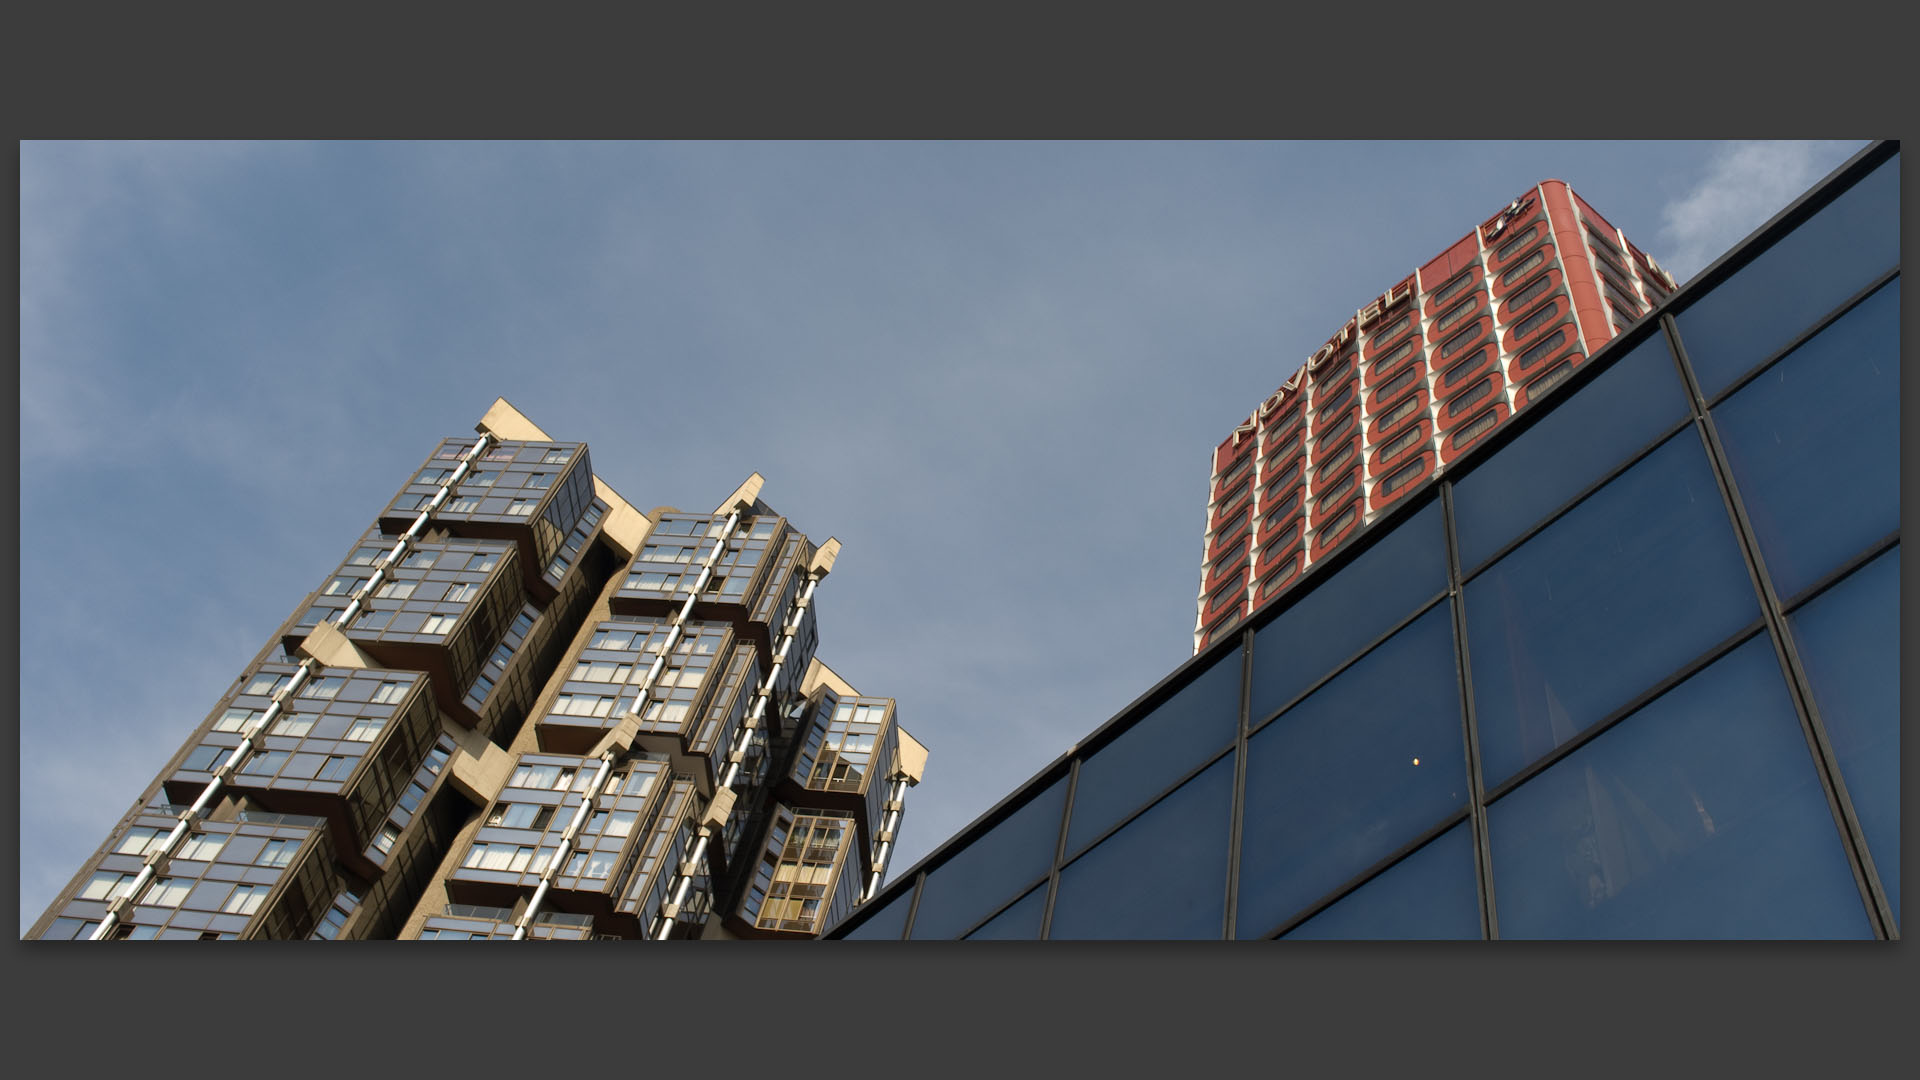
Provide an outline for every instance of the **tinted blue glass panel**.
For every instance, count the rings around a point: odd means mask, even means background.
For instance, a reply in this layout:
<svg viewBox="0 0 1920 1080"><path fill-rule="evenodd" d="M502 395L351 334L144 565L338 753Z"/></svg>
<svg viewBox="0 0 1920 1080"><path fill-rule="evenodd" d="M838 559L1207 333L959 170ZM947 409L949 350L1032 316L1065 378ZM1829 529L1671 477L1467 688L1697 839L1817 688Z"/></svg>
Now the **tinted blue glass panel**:
<svg viewBox="0 0 1920 1080"><path fill-rule="evenodd" d="M1447 586L1445 539L1437 500L1413 515L1256 634L1251 693L1251 717L1257 722L1280 708L1333 668Z"/></svg>
<svg viewBox="0 0 1920 1080"><path fill-rule="evenodd" d="M1778 595L1785 601L1899 526L1899 279L1894 280L1716 407L1713 414L1728 460Z"/></svg>
<svg viewBox="0 0 1920 1080"><path fill-rule="evenodd" d="M1259 938L1466 804L1467 787L1458 680L1449 606L1441 603L1249 739L1236 933Z"/></svg>
<svg viewBox="0 0 1920 1080"><path fill-rule="evenodd" d="M1234 759L1229 754L1062 870L1049 935L1050 939L1217 939L1222 935Z"/></svg>
<svg viewBox="0 0 1920 1080"><path fill-rule="evenodd" d="M967 936L967 940L1035 940L1039 938L1048 888L1043 883L1007 909Z"/></svg>
<svg viewBox="0 0 1920 1080"><path fill-rule="evenodd" d="M883 906L869 917L858 927L843 936L849 940L899 940L903 935L907 915L910 909L914 890L908 887L898 895L884 902Z"/></svg>
<svg viewBox="0 0 1920 1080"><path fill-rule="evenodd" d="M1477 939L1481 937L1471 831L1466 823L1455 826L1285 935L1284 939L1410 940Z"/></svg>
<svg viewBox="0 0 1920 1080"><path fill-rule="evenodd" d="M1710 399L1735 379L1787 345L1796 336L1899 262L1899 156L1895 156L1741 270L1677 316L1677 325L1703 394Z"/></svg>
<svg viewBox="0 0 1920 1080"><path fill-rule="evenodd" d="M1685 393L1663 335L1655 333L1570 398L1546 406L1550 411L1530 429L1454 483L1454 511L1462 572L1471 572L1486 558L1688 415Z"/></svg>
<svg viewBox="0 0 1920 1080"><path fill-rule="evenodd" d="M1057 845L1066 786L1063 780L1054 782L1032 800L927 875L910 936L916 939L952 939L960 936L1050 869Z"/></svg>
<svg viewBox="0 0 1920 1080"><path fill-rule="evenodd" d="M1075 853L1124 816L1230 744L1237 734L1242 654L1236 650L1223 657L1198 678L1111 743L1097 751L1082 763L1074 794L1068 838L1068 853Z"/></svg>
<svg viewBox="0 0 1920 1080"><path fill-rule="evenodd" d="M1870 926L1768 638L1761 634L1489 806L1489 824L1498 926L1502 938L1854 938L1871 936Z"/></svg>
<svg viewBox="0 0 1920 1080"><path fill-rule="evenodd" d="M1819 712L1878 873L1896 914L1899 910L1899 548L1895 546L1789 615L1789 623Z"/></svg>
<svg viewBox="0 0 1920 1080"><path fill-rule="evenodd" d="M1468 583L1465 596L1474 695L1485 781L1492 788L1759 617L1758 603L1699 437L1689 427Z"/></svg>

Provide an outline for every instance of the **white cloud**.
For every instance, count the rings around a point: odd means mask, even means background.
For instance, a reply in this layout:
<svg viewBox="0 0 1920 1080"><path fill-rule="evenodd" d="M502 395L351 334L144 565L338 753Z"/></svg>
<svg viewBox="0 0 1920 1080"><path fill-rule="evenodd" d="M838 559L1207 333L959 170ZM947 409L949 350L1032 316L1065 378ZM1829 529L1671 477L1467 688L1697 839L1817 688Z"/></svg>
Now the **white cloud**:
<svg viewBox="0 0 1920 1080"><path fill-rule="evenodd" d="M1708 160L1706 173L1688 193L1667 203L1662 212L1661 247L1666 253L1665 268L1684 283L1776 214L1860 147L1858 142L1771 142L1750 141L1725 144Z"/></svg>

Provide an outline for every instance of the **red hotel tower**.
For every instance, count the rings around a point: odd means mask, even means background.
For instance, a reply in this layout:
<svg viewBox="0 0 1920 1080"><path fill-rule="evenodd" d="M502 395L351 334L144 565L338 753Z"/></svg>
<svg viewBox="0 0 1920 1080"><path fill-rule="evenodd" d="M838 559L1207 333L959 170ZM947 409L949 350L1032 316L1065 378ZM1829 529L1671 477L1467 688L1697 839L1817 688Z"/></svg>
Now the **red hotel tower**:
<svg viewBox="0 0 1920 1080"><path fill-rule="evenodd" d="M1257 608L1285 592L1312 565L1354 536L1394 503L1441 473L1454 458L1571 373L1575 366L1676 288L1674 280L1561 181L1549 179L1535 185L1464 237L1357 312L1213 451L1208 518L1194 641L1196 653Z"/></svg>

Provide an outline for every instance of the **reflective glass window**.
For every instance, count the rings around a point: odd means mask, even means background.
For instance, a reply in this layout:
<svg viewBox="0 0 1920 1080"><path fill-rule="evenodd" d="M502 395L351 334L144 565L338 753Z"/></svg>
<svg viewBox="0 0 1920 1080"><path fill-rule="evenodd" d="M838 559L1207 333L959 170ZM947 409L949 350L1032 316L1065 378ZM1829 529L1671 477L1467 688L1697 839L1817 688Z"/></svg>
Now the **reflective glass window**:
<svg viewBox="0 0 1920 1080"><path fill-rule="evenodd" d="M1899 526L1899 279L1894 280L1713 409L1717 430L1777 593L1786 600Z"/></svg>
<svg viewBox="0 0 1920 1080"><path fill-rule="evenodd" d="M1100 833L1231 743L1237 734L1242 654L1236 649L1222 657L1196 679L1146 715L1114 741L1092 753L1081 765L1071 812L1067 848L1070 855L1094 840Z"/></svg>
<svg viewBox="0 0 1920 1080"><path fill-rule="evenodd" d="M1454 508L1461 569L1469 573L1494 552L1687 415L1686 396L1663 336L1656 334L1632 349L1576 394L1558 402L1528 430L1454 482Z"/></svg>
<svg viewBox="0 0 1920 1080"><path fill-rule="evenodd" d="M978 929L967 935L967 940L1037 940L1040 936L1048 887L1043 883Z"/></svg>
<svg viewBox="0 0 1920 1080"><path fill-rule="evenodd" d="M848 940L897 940L901 938L913 897L914 889L910 886L883 903L881 907L857 927L843 936Z"/></svg>
<svg viewBox="0 0 1920 1080"><path fill-rule="evenodd" d="M1871 929L1768 638L1761 634L1489 806L1489 824L1497 919L1502 938L1867 938Z"/></svg>
<svg viewBox="0 0 1920 1080"><path fill-rule="evenodd" d="M1057 846L1065 795L1065 779L1057 781L927 875L911 934L913 938L951 939L959 936L1049 869Z"/></svg>
<svg viewBox="0 0 1920 1080"><path fill-rule="evenodd" d="M1481 937L1471 830L1464 822L1432 840L1285 935L1284 940L1414 940L1477 939Z"/></svg>
<svg viewBox="0 0 1920 1080"><path fill-rule="evenodd" d="M1323 581L1255 635L1251 717L1257 721L1273 713L1325 674L1446 587L1446 553L1439 504L1434 501L1398 525L1329 579Z"/></svg>
<svg viewBox="0 0 1920 1080"><path fill-rule="evenodd" d="M1493 788L1529 762L1557 747L1758 617L1758 603L1699 438L1687 428L1467 584L1465 596L1473 691L1485 781Z"/></svg>
<svg viewBox="0 0 1920 1080"><path fill-rule="evenodd" d="M1899 155L1895 156L1677 316L1676 322L1703 393L1710 399L1741 375L1781 349L1813 323L1899 263Z"/></svg>
<svg viewBox="0 0 1920 1080"><path fill-rule="evenodd" d="M1049 937L1053 939L1218 939L1222 934L1234 759L1229 754L1062 870Z"/></svg>
<svg viewBox="0 0 1920 1080"><path fill-rule="evenodd" d="M1900 901L1899 816L1899 549L1896 545L1788 616L1800 659L1881 882L1897 915Z"/></svg>
<svg viewBox="0 0 1920 1080"><path fill-rule="evenodd" d="M1439 604L1249 739L1241 846L1237 932L1242 937L1260 937L1466 805L1467 787L1459 688L1450 607Z"/></svg>

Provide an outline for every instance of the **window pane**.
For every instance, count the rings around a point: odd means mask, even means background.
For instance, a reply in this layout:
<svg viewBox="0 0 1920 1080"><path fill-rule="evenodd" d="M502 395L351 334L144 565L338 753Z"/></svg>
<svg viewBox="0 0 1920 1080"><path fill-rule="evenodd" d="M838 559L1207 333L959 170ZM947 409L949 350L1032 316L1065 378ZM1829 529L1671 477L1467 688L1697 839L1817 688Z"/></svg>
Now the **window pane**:
<svg viewBox="0 0 1920 1080"><path fill-rule="evenodd" d="M1465 822L1442 834L1284 936L1285 940L1412 940L1477 939L1481 937L1471 830Z"/></svg>
<svg viewBox="0 0 1920 1080"><path fill-rule="evenodd" d="M1467 788L1458 678L1449 606L1440 604L1249 739L1236 933L1243 938L1262 936L1466 804Z"/></svg>
<svg viewBox="0 0 1920 1080"><path fill-rule="evenodd" d="M1499 932L1505 938L1786 938L1871 937L1869 924L1768 639L1764 634L1743 645L1489 807L1489 824Z"/></svg>
<svg viewBox="0 0 1920 1080"><path fill-rule="evenodd" d="M1687 414L1684 391L1662 334L1654 334L1569 399L1555 404L1533 427L1454 483L1454 504L1460 563L1463 572L1472 572L1489 555L1594 482Z"/></svg>
<svg viewBox="0 0 1920 1080"><path fill-rule="evenodd" d="M1044 883L1034 888L1030 893L972 933L967 936L967 940L1038 940L1044 915L1047 889Z"/></svg>
<svg viewBox="0 0 1920 1080"><path fill-rule="evenodd" d="M1222 935L1234 758L1228 755L1062 870L1050 939L1101 938L1136 939L1218 939Z"/></svg>
<svg viewBox="0 0 1920 1080"><path fill-rule="evenodd" d="M1751 263L1677 316L1677 325L1702 391L1709 399L1887 270L1899 264L1899 156L1893 157Z"/></svg>
<svg viewBox="0 0 1920 1080"><path fill-rule="evenodd" d="M1465 594L1474 697L1485 780L1490 788L1586 728L1758 617L1758 604L1698 436L1686 429L1469 583Z"/></svg>
<svg viewBox="0 0 1920 1080"><path fill-rule="evenodd" d="M1274 712L1330 670L1447 586L1446 552L1438 501L1414 514L1343 569L1293 604L1283 615L1256 633L1252 687L1251 716L1255 723Z"/></svg>
<svg viewBox="0 0 1920 1080"><path fill-rule="evenodd" d="M1790 615L1788 620L1818 709L1880 879L1897 916L1900 901L1899 814L1899 549L1896 545Z"/></svg>
<svg viewBox="0 0 1920 1080"><path fill-rule="evenodd" d="M1899 285L1897 278L1714 409L1716 425L1775 588L1784 601L1899 526Z"/></svg>
<svg viewBox="0 0 1920 1080"><path fill-rule="evenodd" d="M889 900L858 927L843 936L848 940L896 940L901 939L914 890L908 888Z"/></svg>
<svg viewBox="0 0 1920 1080"><path fill-rule="evenodd" d="M1014 892L1049 871L1057 845L1065 792L1064 778L1054 784L926 876L911 935L915 938L954 939L1011 897Z"/></svg>
<svg viewBox="0 0 1920 1080"><path fill-rule="evenodd" d="M1097 750L1081 764L1069 823L1068 852L1070 857L1125 815L1230 744L1237 734L1242 660L1239 650L1230 652L1166 702L1158 706L1110 744Z"/></svg>

